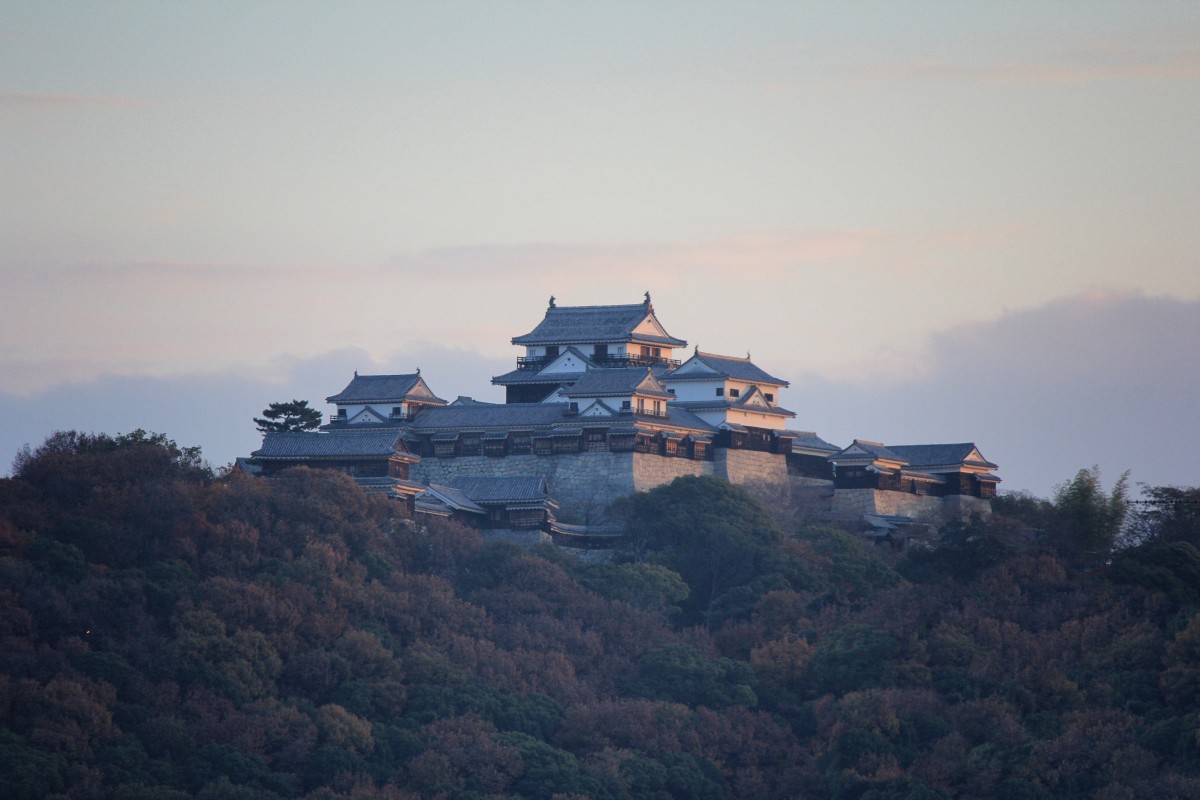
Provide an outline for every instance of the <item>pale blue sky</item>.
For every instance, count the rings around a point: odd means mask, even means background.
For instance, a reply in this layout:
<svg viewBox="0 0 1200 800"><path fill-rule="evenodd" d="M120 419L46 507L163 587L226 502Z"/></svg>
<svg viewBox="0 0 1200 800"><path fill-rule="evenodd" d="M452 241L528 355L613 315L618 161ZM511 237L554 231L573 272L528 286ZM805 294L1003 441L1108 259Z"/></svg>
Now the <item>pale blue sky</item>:
<svg viewBox="0 0 1200 800"><path fill-rule="evenodd" d="M1045 492L1052 481L1043 446L1071 459L1154 481L1200 482L1194 466L1153 464L1152 431L1083 389L1086 379L1062 383L1058 400L1093 416L1113 449L1093 452L1086 433L1054 443L959 425L941 433L888 399L921 394L931 420L947 418L936 406L965 375L946 374L937 348L1035 315L1062 315L1063 334L1039 339L1047 353L1011 352L1012 335L981 343L978 365L1005 365L1012 386L1026 377L1011 356L1031 356L1031 363L1093 363L1083 332L1102 319L1122 319L1127 369L1122 386L1140 386L1145 407L1179 399L1178 375L1200 375L1196 342L1150 341L1155 324L1118 311L1169 307L1190 321L1200 304L1200 3L17 3L0 6L0 355L0 395L20 409L64 392L83 398L118 379L217 385L230 375L265 381L257 407L292 390L318 401L342 386L298 384L296 364L326 363L331 352L355 347L379 368L451 363L438 392L492 397L486 370L517 355L507 340L533 327L552 292L565 304L633 302L648 288L670 332L715 351L743 352L796 383L788 397L798 425L838 439L974 438L1016 487ZM63 427L115 430L141 402L152 417L153 392L117 407L81 402L87 418L47 410L0 441L5 449ZM256 444L248 412L224 397L196 397L196 416L230 414L228 435L194 428L210 457L222 463ZM1015 406L992 387L979 395L980 415L994 420ZM802 375L848 395L844 407L805 396ZM1198 434L1178 433L1194 452Z"/></svg>

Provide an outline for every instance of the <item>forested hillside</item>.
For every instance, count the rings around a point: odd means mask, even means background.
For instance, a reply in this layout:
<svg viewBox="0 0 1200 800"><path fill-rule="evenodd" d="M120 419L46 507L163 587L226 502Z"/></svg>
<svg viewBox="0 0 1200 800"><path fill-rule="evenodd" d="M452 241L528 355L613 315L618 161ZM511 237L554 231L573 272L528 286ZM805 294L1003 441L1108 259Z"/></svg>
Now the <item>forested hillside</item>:
<svg viewBox="0 0 1200 800"><path fill-rule="evenodd" d="M367 495L343 475L296 468L272 480L212 476L195 451L140 431L119 437L59 434L16 460L14 477L0 483L0 798L150 798L796 798L1197 798L1200 794L1200 559L1188 504L1152 506L1131 538L1117 539L1102 495L1064 492L1055 503L1013 497L992 524L946 531L942 548L896 555L868 550L846 533L792 523L721 480L688 478L634 498L620 510L632 532L630 553L616 564L586 564L552 549L535 553L483 542L476 533L442 521L406 518L401 504Z"/></svg>

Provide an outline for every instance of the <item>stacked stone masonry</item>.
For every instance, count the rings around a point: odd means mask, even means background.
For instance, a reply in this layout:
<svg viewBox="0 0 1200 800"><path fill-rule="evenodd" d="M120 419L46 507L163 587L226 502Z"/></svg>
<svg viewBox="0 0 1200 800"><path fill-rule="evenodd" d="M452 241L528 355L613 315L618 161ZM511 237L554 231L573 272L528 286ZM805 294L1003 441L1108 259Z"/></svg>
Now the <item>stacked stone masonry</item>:
<svg viewBox="0 0 1200 800"><path fill-rule="evenodd" d="M501 458L482 456L426 457L412 467L411 479L423 483L451 484L457 477L516 477L539 475L546 477L550 495L573 517L596 515L615 499L666 484L679 477L708 475L723 478L735 484L777 484L803 488L805 497L824 506L835 518L858 518L865 514L904 516L927 520L990 513L989 502L969 496L937 497L873 489L840 489L834 492L832 482L789 475L785 456L775 453L717 448L711 462L642 453L601 451L551 455L511 455Z"/></svg>

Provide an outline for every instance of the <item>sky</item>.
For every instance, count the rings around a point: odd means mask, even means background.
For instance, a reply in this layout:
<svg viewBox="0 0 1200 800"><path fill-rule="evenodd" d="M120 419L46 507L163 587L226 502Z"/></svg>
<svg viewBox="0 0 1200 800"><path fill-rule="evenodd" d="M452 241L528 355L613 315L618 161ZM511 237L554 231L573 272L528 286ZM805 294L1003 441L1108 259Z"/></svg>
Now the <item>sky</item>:
<svg viewBox="0 0 1200 800"><path fill-rule="evenodd" d="M710 352L744 355L792 384L780 400L797 414L794 425L843 446L856 437L893 444L972 441L999 467L1004 489L1046 495L1084 466L1152 485L1200 485L1200 25L1200 4L1189 2L633 2L9 3L0 8L0 473L20 447L58 430L163 432L221 466L259 446L252 420L269 402L301 398L321 408L355 373L421 372L439 396L502 400L491 381L521 353L509 341L540 322L551 294L561 306L639 302L647 290L668 332Z"/></svg>

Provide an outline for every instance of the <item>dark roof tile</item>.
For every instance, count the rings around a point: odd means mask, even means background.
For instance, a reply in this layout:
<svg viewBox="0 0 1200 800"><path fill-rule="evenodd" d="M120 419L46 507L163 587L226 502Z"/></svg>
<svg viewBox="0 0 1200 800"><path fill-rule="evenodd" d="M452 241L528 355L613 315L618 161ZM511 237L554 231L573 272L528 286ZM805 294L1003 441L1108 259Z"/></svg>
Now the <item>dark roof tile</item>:
<svg viewBox="0 0 1200 800"><path fill-rule="evenodd" d="M692 357L668 376L668 381L711 380L722 377L753 383L763 383L787 387L789 382L770 375L746 358L719 355L697 351ZM686 371L682 374L676 374L689 362L694 360L706 365L715 372L711 373L700 371L693 374Z"/></svg>
<svg viewBox="0 0 1200 800"><path fill-rule="evenodd" d="M317 433L299 432L270 432L265 434L261 447L250 455L253 459L287 459L389 456L396 454L396 447L401 438L400 431L393 430L354 431L333 431Z"/></svg>
<svg viewBox="0 0 1200 800"><path fill-rule="evenodd" d="M633 330L649 315L653 315L653 309L646 303L630 305L549 307L544 318L530 333L512 338L512 343L521 345L643 341L653 342L673 347L686 347L686 341L669 337L634 335Z"/></svg>
<svg viewBox="0 0 1200 800"><path fill-rule="evenodd" d="M490 404L478 403L473 405L451 406L425 409L411 422L410 429L418 433L426 433L444 429L471 429L500 428L517 429L547 426L563 421L567 407L565 403L552 403Z"/></svg>
<svg viewBox="0 0 1200 800"><path fill-rule="evenodd" d="M544 478L537 476L521 476L519 477L457 477L451 481L451 486L476 503L531 502L548 500Z"/></svg>
<svg viewBox="0 0 1200 800"><path fill-rule="evenodd" d="M914 467L941 466L965 463L991 469L998 467L988 460L965 462L971 453L976 450L976 444L968 442L962 443L907 445L892 445L888 449L905 459Z"/></svg>
<svg viewBox="0 0 1200 800"><path fill-rule="evenodd" d="M645 367L630 367L628 368L606 368L589 370L579 377L564 393L571 397L631 396L639 386L649 378L655 385L658 380L653 378L650 370ZM673 396L665 391L650 387L641 393L671 400Z"/></svg>
<svg viewBox="0 0 1200 800"><path fill-rule="evenodd" d="M813 432L808 431L784 430L781 434L792 437L793 441L793 447L798 447L836 452L842 449L840 447L827 442L822 439Z"/></svg>
<svg viewBox="0 0 1200 800"><path fill-rule="evenodd" d="M376 403L399 402L410 398L410 392L423 382L419 373L388 375L355 375L349 384L339 393L326 398L327 403ZM444 403L442 399L421 393L412 395L411 399Z"/></svg>

